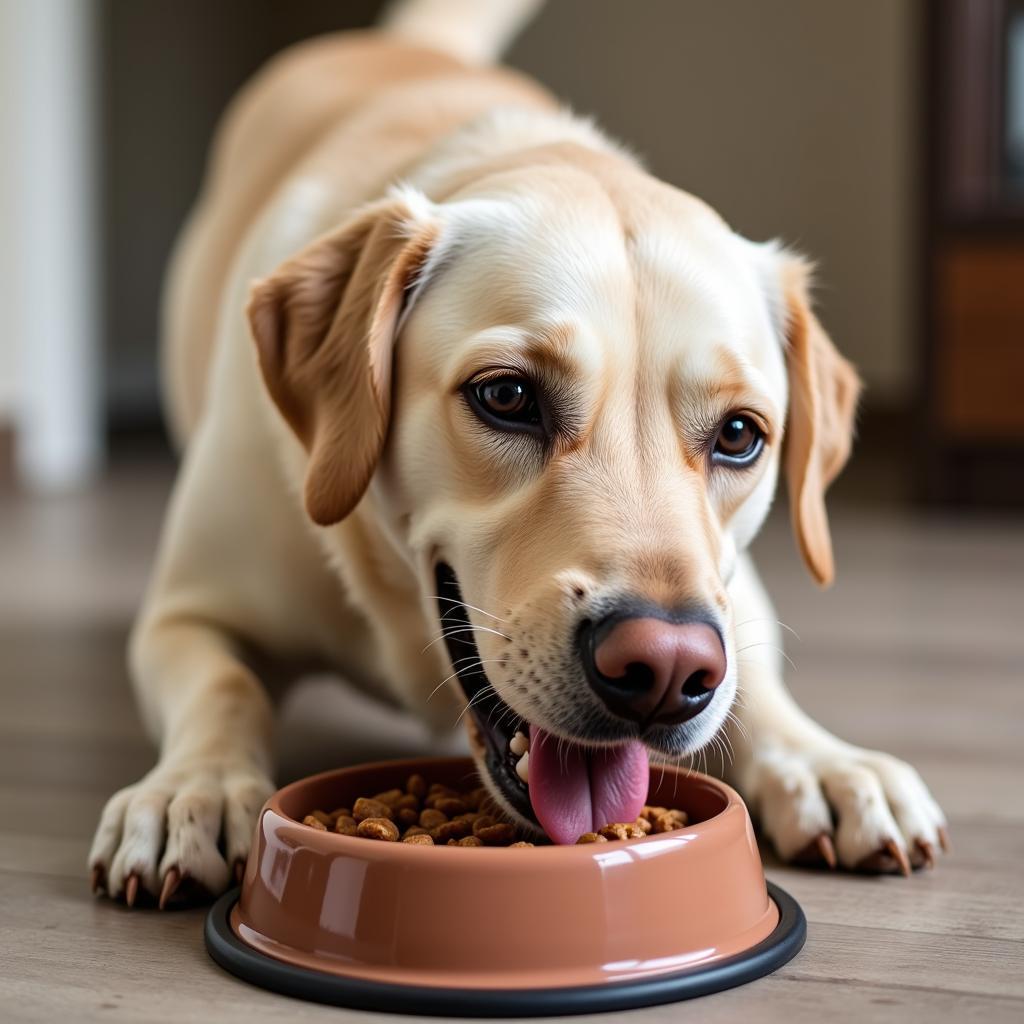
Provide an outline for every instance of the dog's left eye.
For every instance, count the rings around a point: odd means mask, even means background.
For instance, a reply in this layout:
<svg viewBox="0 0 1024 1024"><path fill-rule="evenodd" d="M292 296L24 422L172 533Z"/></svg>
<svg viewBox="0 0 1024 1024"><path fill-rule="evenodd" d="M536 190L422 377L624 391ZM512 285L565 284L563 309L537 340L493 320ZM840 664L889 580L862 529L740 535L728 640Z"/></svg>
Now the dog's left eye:
<svg viewBox="0 0 1024 1024"><path fill-rule="evenodd" d="M744 414L730 413L721 424L716 438L712 457L714 462L737 467L742 467L752 464L760 454L764 443L764 433L751 417Z"/></svg>
<svg viewBox="0 0 1024 1024"><path fill-rule="evenodd" d="M500 428L532 431L541 427L541 412L534 385L525 377L509 374L470 382L465 392L474 410L489 424Z"/></svg>

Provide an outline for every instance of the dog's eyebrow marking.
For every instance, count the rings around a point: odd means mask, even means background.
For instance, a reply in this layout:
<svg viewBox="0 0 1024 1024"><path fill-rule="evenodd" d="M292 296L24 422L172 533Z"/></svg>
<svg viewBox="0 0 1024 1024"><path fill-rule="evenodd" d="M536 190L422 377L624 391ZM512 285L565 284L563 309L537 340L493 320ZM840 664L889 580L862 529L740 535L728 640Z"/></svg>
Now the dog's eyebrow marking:
<svg viewBox="0 0 1024 1024"><path fill-rule="evenodd" d="M524 356L541 369L562 377L575 378L579 371L573 352L575 345L575 330L569 323L555 323L532 331L522 350Z"/></svg>
<svg viewBox="0 0 1024 1024"><path fill-rule="evenodd" d="M769 425L773 425L778 412L769 397L771 393L768 384L760 370L742 355L731 350L723 345L718 345L713 354L714 368L711 374L683 375L680 380L681 388L676 400L691 405L695 399L713 406L716 413L724 413L731 410L747 407L769 420Z"/></svg>

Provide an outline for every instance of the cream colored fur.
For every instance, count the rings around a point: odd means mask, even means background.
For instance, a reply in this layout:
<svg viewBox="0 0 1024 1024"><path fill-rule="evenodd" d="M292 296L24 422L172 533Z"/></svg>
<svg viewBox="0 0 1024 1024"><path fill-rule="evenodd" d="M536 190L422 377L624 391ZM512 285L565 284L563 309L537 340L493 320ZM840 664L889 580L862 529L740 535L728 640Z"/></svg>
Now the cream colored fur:
<svg viewBox="0 0 1024 1024"><path fill-rule="evenodd" d="M592 703L567 640L582 611L624 591L671 605L697 601L717 609L725 623L729 672L709 708L683 729L681 757L698 753L723 729L734 754L730 774L783 858L795 857L821 835L834 836L840 863L855 868L891 840L904 852L938 845L943 816L913 769L889 756L849 746L807 719L784 689L776 618L745 549L769 510L785 448L795 530L811 572L824 583L833 573L823 494L848 454L857 384L810 311L805 264L776 246L745 242L702 202L656 180L597 130L565 113L536 85L505 71L473 68L457 59L486 60L531 5L491 2L480 23L452 30L451 54L412 45L429 5L397 11L394 32L330 37L278 57L235 101L219 134L206 187L175 254L167 291L165 364L171 418L185 451L151 583L131 641L131 671L144 719L161 752L155 768L106 807L90 856L116 897L132 874L154 895L172 867L218 893L249 847L255 816L273 786L269 749L273 678L256 676L247 653L284 665L299 656L332 666L346 679L449 730L462 707L454 679L426 700L452 670L438 636L433 566L440 557L456 568L491 682L522 716L568 734ZM544 460L527 448L502 447L469 413L457 389L476 369L539 362L572 394L579 427L575 442ZM739 474L709 469L699 454L701 433L733 408L755 411L767 427L768 446L757 467ZM737 652L752 643L769 653L740 665ZM443 26L422 41L444 48ZM528 682L543 661L544 688Z"/></svg>

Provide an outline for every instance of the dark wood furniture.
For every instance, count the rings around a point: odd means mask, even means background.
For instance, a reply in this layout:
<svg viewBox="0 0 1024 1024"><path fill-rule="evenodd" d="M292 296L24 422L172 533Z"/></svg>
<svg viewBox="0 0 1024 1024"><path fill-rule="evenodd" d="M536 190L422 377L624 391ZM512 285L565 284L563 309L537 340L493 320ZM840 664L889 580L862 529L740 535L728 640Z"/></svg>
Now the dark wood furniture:
<svg viewBox="0 0 1024 1024"><path fill-rule="evenodd" d="M925 373L923 405L928 427L921 461L927 498L963 504L1024 503L1024 0L936 0L923 4L928 25L927 74L928 135L924 171L926 186L924 292Z"/></svg>

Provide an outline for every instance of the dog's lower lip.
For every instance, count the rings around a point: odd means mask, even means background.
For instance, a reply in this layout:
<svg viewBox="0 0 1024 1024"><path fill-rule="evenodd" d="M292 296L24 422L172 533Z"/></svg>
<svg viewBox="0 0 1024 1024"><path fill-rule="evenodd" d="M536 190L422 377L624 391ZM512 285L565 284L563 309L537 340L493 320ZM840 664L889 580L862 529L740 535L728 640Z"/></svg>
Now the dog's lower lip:
<svg viewBox="0 0 1024 1024"><path fill-rule="evenodd" d="M481 663L470 620L463 602L455 572L446 563L438 562L435 567L440 622L451 663L467 700L479 733L483 738L484 758L489 775L515 810L526 820L536 824L527 785L516 772L517 757L510 749L510 742L518 730L528 731L528 724L509 707L493 690L488 695L485 690L490 685Z"/></svg>

